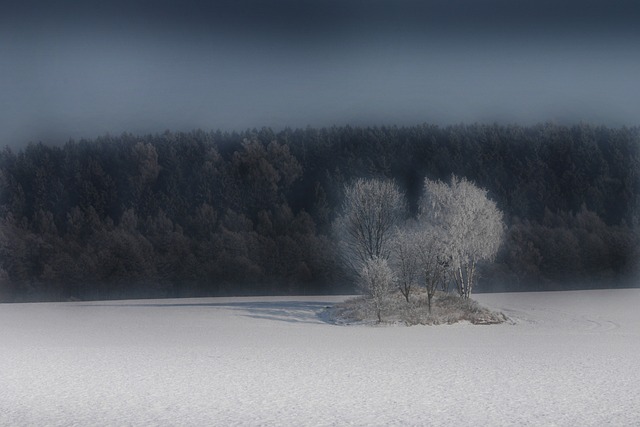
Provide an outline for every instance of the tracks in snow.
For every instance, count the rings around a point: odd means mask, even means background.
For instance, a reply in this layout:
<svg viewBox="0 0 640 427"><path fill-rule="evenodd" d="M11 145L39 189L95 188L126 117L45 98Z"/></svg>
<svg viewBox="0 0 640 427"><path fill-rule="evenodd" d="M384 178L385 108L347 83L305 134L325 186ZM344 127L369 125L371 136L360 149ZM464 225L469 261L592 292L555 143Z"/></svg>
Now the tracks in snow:
<svg viewBox="0 0 640 427"><path fill-rule="evenodd" d="M503 308L499 309L509 318L511 324L515 325L522 324L537 325L540 327L562 327L575 330L580 332L595 333L607 333L621 329L621 325L615 321L593 313L586 314L573 312L568 309L567 310L534 306L510 309Z"/></svg>

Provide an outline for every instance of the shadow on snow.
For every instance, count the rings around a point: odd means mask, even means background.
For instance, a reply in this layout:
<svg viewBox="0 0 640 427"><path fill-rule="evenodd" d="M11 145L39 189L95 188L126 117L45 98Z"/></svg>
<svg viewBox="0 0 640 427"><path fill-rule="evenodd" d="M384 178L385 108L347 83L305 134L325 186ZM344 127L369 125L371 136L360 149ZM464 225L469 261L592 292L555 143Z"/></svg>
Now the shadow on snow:
<svg viewBox="0 0 640 427"><path fill-rule="evenodd" d="M280 301L268 302L260 301L258 302L201 303L111 303L89 304L77 304L77 306L90 307L114 307L137 308L172 308L183 307L187 308L194 307L213 308L230 309L242 313L241 315L256 319L279 321L290 323L331 323L324 314L325 309L330 308L333 304L332 302L284 301Z"/></svg>

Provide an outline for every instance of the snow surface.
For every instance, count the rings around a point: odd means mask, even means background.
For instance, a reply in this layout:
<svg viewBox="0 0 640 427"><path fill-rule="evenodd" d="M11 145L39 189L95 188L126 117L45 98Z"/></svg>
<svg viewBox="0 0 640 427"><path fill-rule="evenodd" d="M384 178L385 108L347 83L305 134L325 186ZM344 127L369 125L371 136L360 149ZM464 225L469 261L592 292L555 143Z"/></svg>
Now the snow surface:
<svg viewBox="0 0 640 427"><path fill-rule="evenodd" d="M327 323L318 314L328 305L345 297L234 298L23 304L0 304L0 425L13 426L167 425L218 426L445 425L554 425L563 426L640 425L640 289L619 290L475 295L482 304L505 312L513 321L509 324L482 326L463 324L447 326L338 326Z"/></svg>

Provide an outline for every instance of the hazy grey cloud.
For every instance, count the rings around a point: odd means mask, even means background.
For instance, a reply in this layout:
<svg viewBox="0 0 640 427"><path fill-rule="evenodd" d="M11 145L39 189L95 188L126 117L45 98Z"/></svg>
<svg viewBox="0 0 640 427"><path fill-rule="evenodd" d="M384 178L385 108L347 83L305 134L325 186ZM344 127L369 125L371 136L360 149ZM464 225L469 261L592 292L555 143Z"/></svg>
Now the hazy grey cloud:
<svg viewBox="0 0 640 427"><path fill-rule="evenodd" d="M365 0L247 0L227 1L139 2L18 2L6 6L0 18L0 144L18 145L31 140L51 141L124 132L155 132L167 129L272 127L344 124L411 124L425 121L437 123L496 121L528 123L547 120L589 121L635 125L640 110L638 5L630 1L578 1Z"/></svg>

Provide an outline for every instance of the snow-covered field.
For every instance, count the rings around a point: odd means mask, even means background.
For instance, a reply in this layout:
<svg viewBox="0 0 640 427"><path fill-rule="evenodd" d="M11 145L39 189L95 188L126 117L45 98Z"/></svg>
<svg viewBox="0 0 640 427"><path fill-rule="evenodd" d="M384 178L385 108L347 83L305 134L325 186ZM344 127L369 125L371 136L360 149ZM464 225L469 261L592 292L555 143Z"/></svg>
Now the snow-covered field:
<svg viewBox="0 0 640 427"><path fill-rule="evenodd" d="M0 305L0 426L171 425L272 425L276 426L375 425L564 425L569 426L640 425L640 289L622 290L475 295L482 304L503 311L514 321L510 324L487 326L336 326L324 322L317 314L341 297L242 298L55 303Z"/></svg>

